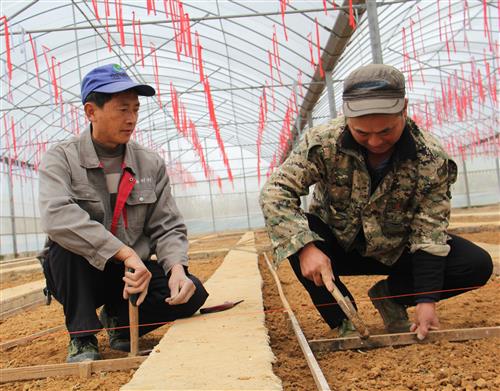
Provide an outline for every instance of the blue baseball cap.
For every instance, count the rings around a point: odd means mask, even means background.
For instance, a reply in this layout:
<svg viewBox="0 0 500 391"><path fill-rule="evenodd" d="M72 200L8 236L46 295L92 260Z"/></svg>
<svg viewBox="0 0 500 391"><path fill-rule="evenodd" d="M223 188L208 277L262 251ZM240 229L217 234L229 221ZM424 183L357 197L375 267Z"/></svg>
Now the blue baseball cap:
<svg viewBox="0 0 500 391"><path fill-rule="evenodd" d="M92 70L83 78L81 86L81 94L83 104L91 92L116 93L131 89L134 89L138 95L145 96L151 96L155 95L155 89L149 85L139 84L135 82L129 77L121 66L117 64L109 64L95 68Z"/></svg>

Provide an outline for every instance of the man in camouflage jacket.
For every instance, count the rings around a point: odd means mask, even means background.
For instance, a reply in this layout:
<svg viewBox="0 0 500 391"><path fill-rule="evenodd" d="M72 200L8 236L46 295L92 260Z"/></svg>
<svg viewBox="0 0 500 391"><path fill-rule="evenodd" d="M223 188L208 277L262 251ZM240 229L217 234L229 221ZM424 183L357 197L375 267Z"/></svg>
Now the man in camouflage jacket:
<svg viewBox="0 0 500 391"><path fill-rule="evenodd" d="M389 332L415 331L422 340L429 330L440 327L434 304L439 300L462 293L469 288L485 284L492 272L492 259L485 251L464 239L447 233L450 210L450 187L457 177L457 166L446 154L435 138L420 129L407 115L407 100L405 96L404 76L395 68L384 65L370 65L356 69L344 82L344 116L339 117L327 124L310 129L284 163L271 176L261 192L261 205L274 250L276 265L288 257L297 276L309 293L319 312L331 328L341 327L341 334L351 327L328 291L333 289L332 278L343 294L355 301L340 279L341 275L388 274L387 280L381 280L369 290L369 296L380 313ZM308 194L311 185L315 185L309 212L305 213L300 206L300 197ZM411 326L405 308L409 305L416 305L416 318ZM386 296L402 296L392 300Z"/></svg>

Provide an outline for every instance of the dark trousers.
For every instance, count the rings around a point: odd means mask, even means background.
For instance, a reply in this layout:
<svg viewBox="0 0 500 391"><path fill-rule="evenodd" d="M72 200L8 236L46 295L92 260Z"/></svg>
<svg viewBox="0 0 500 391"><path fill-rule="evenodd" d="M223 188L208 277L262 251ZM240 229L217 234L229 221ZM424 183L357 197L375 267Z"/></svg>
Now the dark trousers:
<svg viewBox="0 0 500 391"><path fill-rule="evenodd" d="M391 266L387 266L372 258L362 256L356 251L346 252L340 245L328 226L316 216L307 214L310 229L322 237L326 242L315 242L316 246L332 260L332 267L335 278L335 283L344 296L348 295L355 306L354 298L341 280L340 276L369 275L387 275L390 294L395 296L409 294L395 299L398 303L409 306L416 305L413 287L412 256L407 251ZM460 289L482 286L487 282L492 272L492 261L490 256L486 251L469 241L451 234L452 240L448 242L452 249L446 258L446 263L443 290L453 290L441 293L441 299L453 297L471 289ZM322 317L331 328L338 327L346 316L338 305L332 305L336 301L324 286L317 286L311 281L302 276L298 252L288 258L298 279L306 289Z"/></svg>
<svg viewBox="0 0 500 391"><path fill-rule="evenodd" d="M129 336L128 300L123 300L123 288L124 264L108 261L103 271L98 270L82 257L67 250L54 242L49 249L48 256L44 263L44 272L49 290L52 294L63 306L66 322L66 326L71 336L83 336L95 334L102 326L96 313L98 307L105 305L107 314L118 318L118 326L124 328L119 330L125 336ZM166 277L163 269L156 261L143 261L146 266L152 274L147 295L144 301L139 307L139 321L141 325L138 334L143 335L159 327L166 322L191 316L203 305L209 295L199 280L194 276L186 273L196 286L196 291L187 303L178 305L169 305L163 300L170 296L168 281L170 274Z"/></svg>

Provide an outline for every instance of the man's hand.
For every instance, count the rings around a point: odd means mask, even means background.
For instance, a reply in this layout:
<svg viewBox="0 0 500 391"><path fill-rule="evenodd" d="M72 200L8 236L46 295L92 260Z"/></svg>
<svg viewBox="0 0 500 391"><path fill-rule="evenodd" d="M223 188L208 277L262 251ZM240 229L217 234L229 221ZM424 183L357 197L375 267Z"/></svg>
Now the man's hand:
<svg viewBox="0 0 500 391"><path fill-rule="evenodd" d="M185 273L182 265L177 264L172 267L170 274L171 273L168 284L170 291L170 297L166 298L165 302L171 305L175 305L182 304L188 302L195 292L196 288L192 280L187 277Z"/></svg>
<svg viewBox="0 0 500 391"><path fill-rule="evenodd" d="M427 335L429 330L435 330L439 329L439 322L436 311L436 303L420 303L416 305L415 318L415 323L411 324L410 331L413 332L417 331L417 338L422 341Z"/></svg>
<svg viewBox="0 0 500 391"><path fill-rule="evenodd" d="M152 275L150 271L146 267L140 258L134 250L128 246L124 246L115 254L114 258L125 263L125 273L123 279L125 283L123 294L123 299L128 299L131 294L139 293L137 301L137 306L139 306L144 300L147 294L149 285ZM127 271L132 268L134 272Z"/></svg>
<svg viewBox="0 0 500 391"><path fill-rule="evenodd" d="M314 282L316 286L320 286L325 285L327 289L331 292L334 288L332 280L334 279L333 270L332 272L331 262L329 258L311 242L302 248L299 253L300 266L302 274L304 277Z"/></svg>

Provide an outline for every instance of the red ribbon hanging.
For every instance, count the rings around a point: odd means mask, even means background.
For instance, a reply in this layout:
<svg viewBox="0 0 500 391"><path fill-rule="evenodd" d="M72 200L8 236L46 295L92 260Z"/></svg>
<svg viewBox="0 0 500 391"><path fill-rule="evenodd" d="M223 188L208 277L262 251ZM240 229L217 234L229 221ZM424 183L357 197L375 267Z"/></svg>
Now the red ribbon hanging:
<svg viewBox="0 0 500 391"><path fill-rule="evenodd" d="M111 52L111 35L109 29L109 19L110 13L109 0L104 0L105 2L105 19L106 23L105 25L107 37L107 42L108 52Z"/></svg>
<svg viewBox="0 0 500 391"><path fill-rule="evenodd" d="M141 23L140 19L138 19L138 23L139 39L140 50L141 58L141 64L144 69L144 57L143 42L142 31L141 27Z"/></svg>
<svg viewBox="0 0 500 391"><path fill-rule="evenodd" d="M16 159L18 158L17 147L16 135L15 130L15 126L14 119L11 115L11 127L12 143L14 154L14 159Z"/></svg>
<svg viewBox="0 0 500 391"><path fill-rule="evenodd" d="M273 53L273 57L276 70L280 84L283 84L282 81L280 69L280 58L278 45L277 36L275 28L275 25L273 25L274 32L273 33L272 39Z"/></svg>
<svg viewBox="0 0 500 391"><path fill-rule="evenodd" d="M192 144L194 147L200 159L200 160L204 173L205 176L208 180L209 176L209 170L203 151L203 149L199 140L195 125L190 118L189 123L190 135Z"/></svg>
<svg viewBox="0 0 500 391"><path fill-rule="evenodd" d="M354 12L353 7L352 0L349 0L349 24L353 30L356 28L356 24L354 16Z"/></svg>
<svg viewBox="0 0 500 391"><path fill-rule="evenodd" d="M8 158L9 176L11 181L13 180L12 169L12 163L10 147L9 136L9 128L7 122L6 113L5 115L4 113L3 118L5 133L6 146L5 151L6 149L4 156L7 156L8 153Z"/></svg>
<svg viewBox="0 0 500 391"><path fill-rule="evenodd" d="M498 103L497 102L497 95L496 80L493 80L497 78L494 72L490 72L490 65L486 58L486 53L484 53L484 56L485 72L487 76L488 84L489 95L494 104Z"/></svg>
<svg viewBox="0 0 500 391"><path fill-rule="evenodd" d="M288 1L289 0L280 0L280 8L282 20L282 24L285 38L286 41L288 41L287 28L286 29L285 18L285 14Z"/></svg>
<svg viewBox="0 0 500 391"><path fill-rule="evenodd" d="M488 39L489 47L490 51L493 51L490 33L488 22L488 7L487 0L483 0L483 20L484 30L484 34Z"/></svg>
<svg viewBox="0 0 500 391"><path fill-rule="evenodd" d="M307 36L309 49L310 56L310 60L309 62L313 69L315 68L315 64L313 52L312 35L310 32Z"/></svg>
<svg viewBox="0 0 500 391"><path fill-rule="evenodd" d="M319 27L318 23L317 18L315 18L316 36L316 42L318 58L318 64L321 78L324 78L324 72L322 64L321 53L321 49L319 31Z"/></svg>
<svg viewBox="0 0 500 391"><path fill-rule="evenodd" d="M92 0L92 4L94 9L94 13L97 20L100 21L100 19L98 11L98 7L97 0Z"/></svg>
<svg viewBox="0 0 500 391"><path fill-rule="evenodd" d="M32 37L30 33L28 33L32 50L34 65L35 63L35 68L38 85L40 88L41 86L41 84L39 76L39 67L38 63L36 47Z"/></svg>
<svg viewBox="0 0 500 391"><path fill-rule="evenodd" d="M159 77L159 72L157 59L156 50L153 43L150 43L150 51L153 62L154 76L156 88L156 93L158 97L158 102L161 110L162 106L163 107L161 99L161 95Z"/></svg>
<svg viewBox="0 0 500 391"><path fill-rule="evenodd" d="M7 67L9 82L9 89L10 87L10 82L12 79L12 74L13 68L11 58L10 41L10 37L8 28L8 24L7 17L3 15L0 19L3 19L4 23L5 44L6 49Z"/></svg>
<svg viewBox="0 0 500 391"><path fill-rule="evenodd" d="M442 35L441 18L441 12L440 8L439 1L436 1L437 11L438 18L439 32L439 36L441 43L442 41Z"/></svg>
<svg viewBox="0 0 500 391"><path fill-rule="evenodd" d="M132 11L132 17L133 15L132 22L133 35L134 55L134 62L137 62L140 57L139 49L138 45L138 41L136 33L136 28L135 13L136 12Z"/></svg>
<svg viewBox="0 0 500 391"><path fill-rule="evenodd" d="M125 47L125 36L123 20L123 13L122 0L115 0L118 2L119 6L119 20L118 18L120 37L120 43L122 47Z"/></svg>

